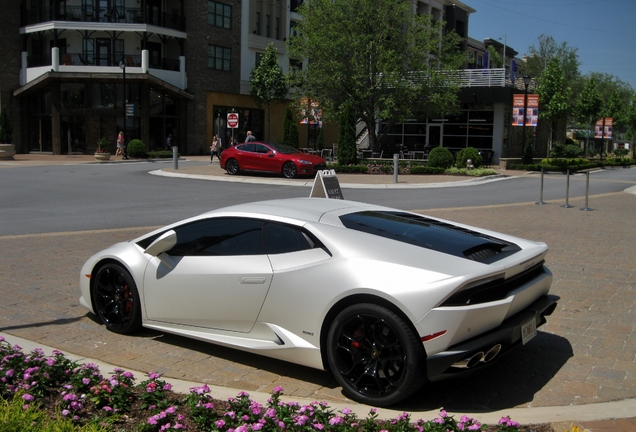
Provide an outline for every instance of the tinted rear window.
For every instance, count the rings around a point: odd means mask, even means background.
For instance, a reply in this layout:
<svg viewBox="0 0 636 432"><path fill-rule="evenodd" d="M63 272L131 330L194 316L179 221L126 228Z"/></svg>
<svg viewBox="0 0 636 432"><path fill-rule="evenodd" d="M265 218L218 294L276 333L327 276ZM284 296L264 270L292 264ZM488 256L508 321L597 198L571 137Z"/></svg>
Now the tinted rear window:
<svg viewBox="0 0 636 432"><path fill-rule="evenodd" d="M367 211L344 215L340 219L347 228L421 247L464 258L486 263L491 263L520 250L517 245L467 229L455 226L451 224L420 216L407 213L392 212Z"/></svg>

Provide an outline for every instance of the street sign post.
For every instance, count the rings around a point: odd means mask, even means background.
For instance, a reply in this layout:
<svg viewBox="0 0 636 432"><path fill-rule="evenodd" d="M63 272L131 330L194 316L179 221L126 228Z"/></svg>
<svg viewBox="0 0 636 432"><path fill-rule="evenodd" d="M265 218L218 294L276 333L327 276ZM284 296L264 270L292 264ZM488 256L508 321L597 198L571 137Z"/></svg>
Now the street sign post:
<svg viewBox="0 0 636 432"><path fill-rule="evenodd" d="M230 112L232 113L227 113L227 127L231 129L232 133L232 143L229 144L233 146L234 136L234 129L239 127L238 126L239 122L239 117L238 113L236 113Z"/></svg>

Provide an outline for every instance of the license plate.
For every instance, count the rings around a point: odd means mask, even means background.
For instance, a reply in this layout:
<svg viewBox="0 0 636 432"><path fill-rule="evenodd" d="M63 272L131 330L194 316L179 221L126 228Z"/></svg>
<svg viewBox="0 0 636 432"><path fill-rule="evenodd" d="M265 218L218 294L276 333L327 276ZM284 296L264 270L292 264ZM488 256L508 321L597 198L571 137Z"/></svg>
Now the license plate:
<svg viewBox="0 0 636 432"><path fill-rule="evenodd" d="M521 326L522 344L524 345L528 343L529 341L535 337L537 333L536 330L536 322L534 318L532 320L526 323Z"/></svg>

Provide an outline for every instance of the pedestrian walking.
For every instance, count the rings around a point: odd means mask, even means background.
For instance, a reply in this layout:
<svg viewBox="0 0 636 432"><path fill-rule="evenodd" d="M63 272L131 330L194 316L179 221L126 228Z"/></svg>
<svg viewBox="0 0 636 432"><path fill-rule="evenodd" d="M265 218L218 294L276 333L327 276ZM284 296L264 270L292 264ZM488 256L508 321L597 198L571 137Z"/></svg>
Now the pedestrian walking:
<svg viewBox="0 0 636 432"><path fill-rule="evenodd" d="M245 142L249 142L256 141L256 139L254 135L253 136L252 131L247 131L247 133L246 137Z"/></svg>
<svg viewBox="0 0 636 432"><path fill-rule="evenodd" d="M211 164L214 160L214 156L216 156L220 163L219 150L219 143L218 136L214 135L211 147L210 146Z"/></svg>
<svg viewBox="0 0 636 432"><path fill-rule="evenodd" d="M125 155L124 152L125 151L124 147L125 147L123 131L120 131L117 138L116 145L117 149L116 150L116 156L121 156L123 157Z"/></svg>

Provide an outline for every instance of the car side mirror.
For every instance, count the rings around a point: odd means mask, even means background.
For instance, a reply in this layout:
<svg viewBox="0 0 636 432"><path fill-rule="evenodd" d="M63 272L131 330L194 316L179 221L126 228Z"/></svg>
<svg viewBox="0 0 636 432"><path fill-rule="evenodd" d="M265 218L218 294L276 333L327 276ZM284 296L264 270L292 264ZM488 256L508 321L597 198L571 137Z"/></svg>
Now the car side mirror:
<svg viewBox="0 0 636 432"><path fill-rule="evenodd" d="M171 249L176 245L177 241L177 233L173 230L169 230L160 236L145 249L144 253L154 256L157 256Z"/></svg>

